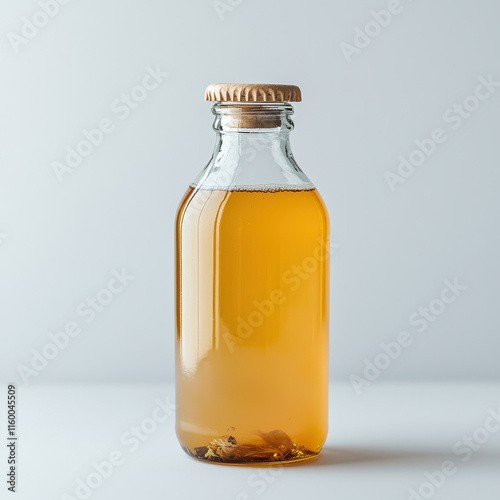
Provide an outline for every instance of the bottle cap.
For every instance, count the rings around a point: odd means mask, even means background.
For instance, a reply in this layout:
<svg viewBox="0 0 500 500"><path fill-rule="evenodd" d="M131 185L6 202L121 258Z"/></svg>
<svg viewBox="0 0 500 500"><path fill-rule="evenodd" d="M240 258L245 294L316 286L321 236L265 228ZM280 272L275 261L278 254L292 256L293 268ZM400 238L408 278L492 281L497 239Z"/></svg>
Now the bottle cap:
<svg viewBox="0 0 500 500"><path fill-rule="evenodd" d="M301 102L301 92L299 87L294 85L272 84L247 84L224 83L220 84L213 84L208 86L205 91L205 101L236 102Z"/></svg>

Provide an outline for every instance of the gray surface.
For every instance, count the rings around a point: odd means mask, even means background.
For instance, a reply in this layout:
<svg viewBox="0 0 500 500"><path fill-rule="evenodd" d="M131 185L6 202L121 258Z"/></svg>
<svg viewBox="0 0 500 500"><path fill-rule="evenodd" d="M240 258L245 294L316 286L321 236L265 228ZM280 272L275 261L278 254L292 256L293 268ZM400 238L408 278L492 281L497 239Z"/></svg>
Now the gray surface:
<svg viewBox="0 0 500 500"><path fill-rule="evenodd" d="M489 433L486 441L464 462L465 455L453 453L453 446L466 435L474 435L487 419L489 409L500 415L499 387L494 385L422 384L380 384L358 397L350 386L336 384L331 387L331 427L324 451L316 461L306 465L275 469L216 466L197 462L183 454L175 438L173 417L158 425L138 447L127 443L133 426L153 429L148 421L153 416L157 398L164 402L174 394L172 386L144 385L57 386L20 389L18 394L20 423L18 429L20 463L17 500L69 500L64 494L75 497L78 478L85 480L95 471L93 464L109 460L110 453L119 452L122 463L92 492L92 500L116 498L127 500L142 498L157 500L164 498L222 500L333 498L341 500L367 498L374 500L407 500L410 488L418 489L427 480L425 475L441 468L444 461L452 460L457 470L432 497L438 500L468 500L479 495L482 500L499 499L498 465L500 460L500 432Z"/></svg>

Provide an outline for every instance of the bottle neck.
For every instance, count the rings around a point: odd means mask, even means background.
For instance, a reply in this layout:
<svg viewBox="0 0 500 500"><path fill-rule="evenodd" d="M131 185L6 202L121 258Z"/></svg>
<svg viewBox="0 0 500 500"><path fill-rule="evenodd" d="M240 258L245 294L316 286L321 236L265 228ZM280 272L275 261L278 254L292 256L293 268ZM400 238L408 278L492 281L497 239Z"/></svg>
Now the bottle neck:
<svg viewBox="0 0 500 500"><path fill-rule="evenodd" d="M288 103L232 103L216 103L211 110L215 116L213 127L216 133L216 142L211 160L195 183L196 187L214 189L233 189L263 186L289 188L299 188L312 187L309 180L297 165L291 151L289 136L294 127L291 117L294 108Z"/></svg>
<svg viewBox="0 0 500 500"><path fill-rule="evenodd" d="M290 132L294 127L291 117L294 111L292 106L288 103L229 103L223 102L214 104L212 111L215 116L214 129L218 132L261 133L277 133L286 131Z"/></svg>

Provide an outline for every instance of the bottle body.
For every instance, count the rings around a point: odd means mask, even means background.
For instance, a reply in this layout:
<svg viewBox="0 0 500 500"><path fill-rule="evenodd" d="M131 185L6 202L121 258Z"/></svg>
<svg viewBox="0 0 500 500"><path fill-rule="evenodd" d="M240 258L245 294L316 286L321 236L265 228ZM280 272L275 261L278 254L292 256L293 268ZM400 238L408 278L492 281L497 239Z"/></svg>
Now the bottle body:
<svg viewBox="0 0 500 500"><path fill-rule="evenodd" d="M303 174L280 184L254 179L251 184L237 183L229 167L225 170L232 182L220 183L221 169L217 174L220 182L216 185L207 178L218 168L212 164L200 183L190 187L179 207L176 224L177 333L176 352L177 435L182 447L192 456L217 463L266 463L289 462L311 458L319 453L327 434L328 377L329 227L328 215L320 195ZM266 137L260 153L251 163L272 150ZM241 141L239 137L238 171L243 170Z"/></svg>

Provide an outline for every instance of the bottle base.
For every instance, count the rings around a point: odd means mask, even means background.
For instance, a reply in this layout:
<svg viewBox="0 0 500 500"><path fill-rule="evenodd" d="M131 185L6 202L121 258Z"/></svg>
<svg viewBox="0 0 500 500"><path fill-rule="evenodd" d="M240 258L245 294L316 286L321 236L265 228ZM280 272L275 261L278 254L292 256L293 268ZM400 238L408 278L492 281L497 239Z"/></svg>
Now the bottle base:
<svg viewBox="0 0 500 500"><path fill-rule="evenodd" d="M196 447L192 449L182 445L183 450L192 458L206 462L223 465L271 466L295 464L301 462L314 460L319 454L321 447L312 450L293 442L287 434L279 429L266 433L259 433L261 440L257 442L238 442L233 435L225 435L210 441L207 446Z"/></svg>
<svg viewBox="0 0 500 500"><path fill-rule="evenodd" d="M319 457L320 451L306 456L288 459L285 460L263 461L257 459L244 461L235 461L213 460L197 455L187 448L183 447L181 448L186 452L188 456L195 460L202 462L216 465L229 466L252 467L271 467L292 466L301 464L305 462L313 462Z"/></svg>

